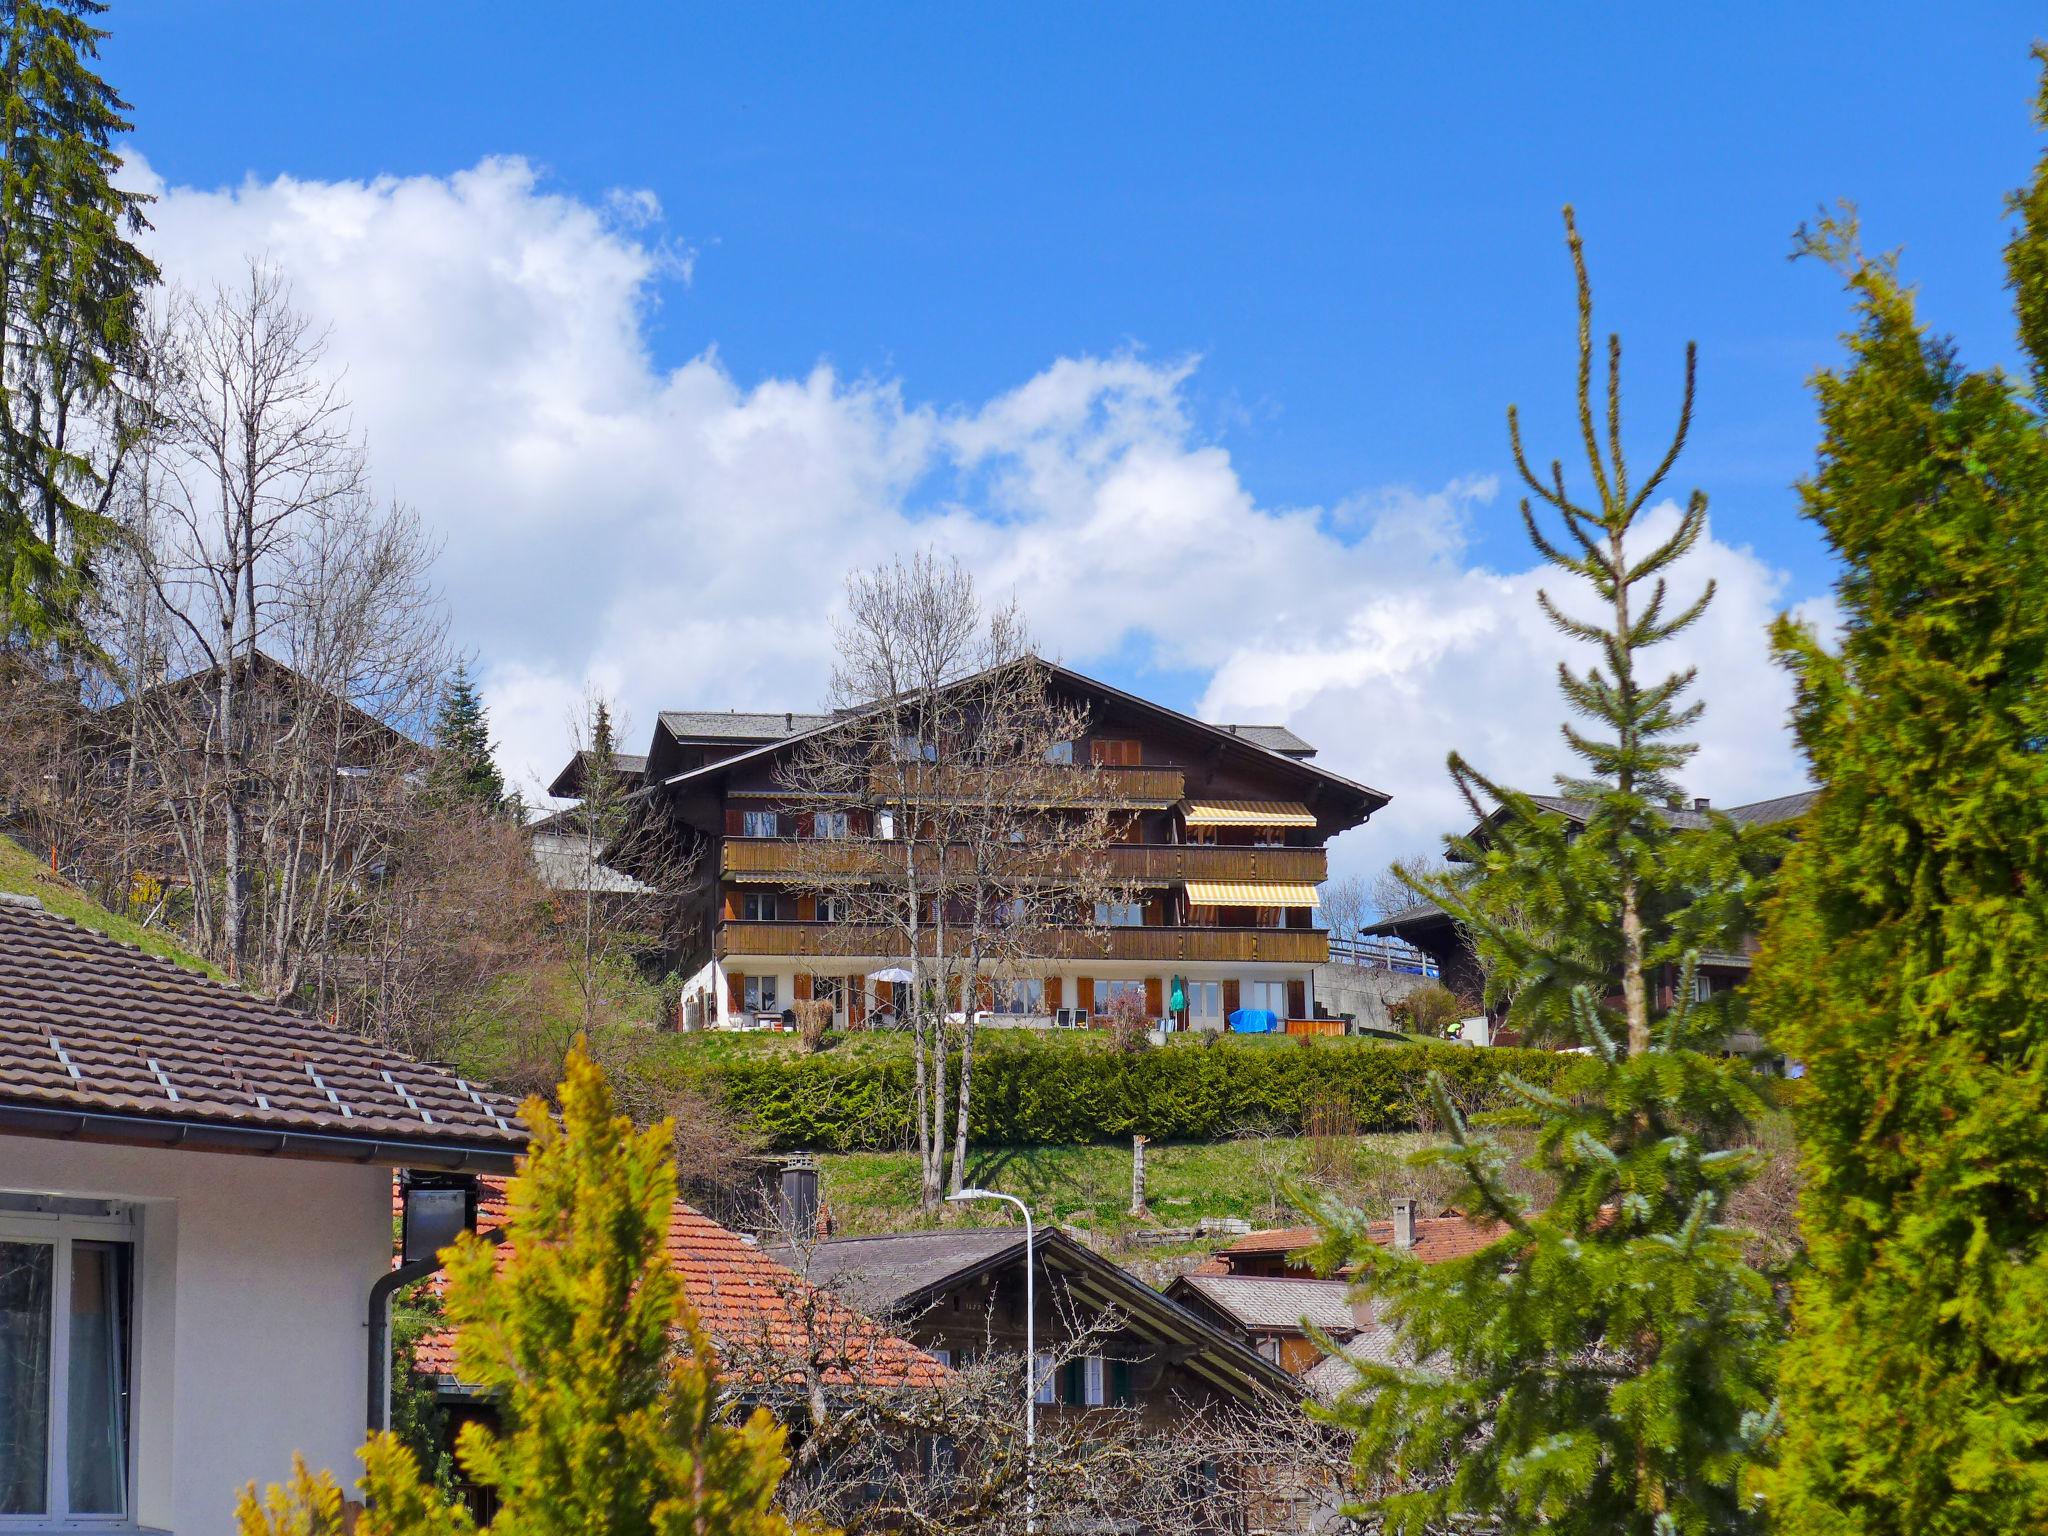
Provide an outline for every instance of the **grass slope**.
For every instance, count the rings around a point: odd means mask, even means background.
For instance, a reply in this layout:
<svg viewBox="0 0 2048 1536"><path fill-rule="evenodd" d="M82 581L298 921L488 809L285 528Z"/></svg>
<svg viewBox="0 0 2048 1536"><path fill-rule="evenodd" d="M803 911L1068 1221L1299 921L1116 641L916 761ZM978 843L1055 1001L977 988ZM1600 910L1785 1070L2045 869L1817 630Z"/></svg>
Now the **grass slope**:
<svg viewBox="0 0 2048 1536"><path fill-rule="evenodd" d="M103 907L75 885L51 872L44 864L10 838L0 834L0 891L32 896L40 900L46 908L85 927L216 980L226 980L223 974L180 942L177 937L158 929L148 929Z"/></svg>

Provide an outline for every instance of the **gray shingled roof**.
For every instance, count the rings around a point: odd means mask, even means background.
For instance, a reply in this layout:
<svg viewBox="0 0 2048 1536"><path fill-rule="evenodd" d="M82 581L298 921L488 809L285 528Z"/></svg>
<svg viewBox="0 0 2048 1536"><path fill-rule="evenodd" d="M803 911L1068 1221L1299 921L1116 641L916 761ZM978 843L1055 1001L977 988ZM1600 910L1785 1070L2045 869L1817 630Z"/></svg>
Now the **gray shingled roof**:
<svg viewBox="0 0 2048 1536"><path fill-rule="evenodd" d="M1348 1333L1359 1327L1347 1298L1349 1281L1326 1279L1188 1274L1182 1282L1205 1301L1251 1331L1302 1329L1305 1323L1332 1333Z"/></svg>
<svg viewBox="0 0 2048 1536"><path fill-rule="evenodd" d="M653 887L593 857L588 837L583 835L542 832L530 836L531 851L536 870L543 884L553 890L623 895L652 895Z"/></svg>
<svg viewBox="0 0 2048 1536"><path fill-rule="evenodd" d="M1220 728L1269 750L1288 755L1304 754L1313 755L1316 749L1308 742L1284 725L1248 724L1226 724Z"/></svg>
<svg viewBox="0 0 2048 1536"><path fill-rule="evenodd" d="M221 983L206 979L49 912L31 897L0 896L0 1129L233 1150L322 1156L420 1166L474 1166L508 1170L527 1139L511 1104L442 1068L426 1065Z"/></svg>
<svg viewBox="0 0 2048 1536"><path fill-rule="evenodd" d="M758 742L773 741L827 724L832 715L794 712L755 712L692 710L664 710L659 713L659 722L675 739Z"/></svg>
<svg viewBox="0 0 2048 1536"><path fill-rule="evenodd" d="M885 1311L954 1275L1022 1247L1022 1228L988 1229L943 1229L913 1233L841 1238L821 1242L800 1255L777 1252L776 1257L803 1273L809 1282L841 1292L861 1306Z"/></svg>

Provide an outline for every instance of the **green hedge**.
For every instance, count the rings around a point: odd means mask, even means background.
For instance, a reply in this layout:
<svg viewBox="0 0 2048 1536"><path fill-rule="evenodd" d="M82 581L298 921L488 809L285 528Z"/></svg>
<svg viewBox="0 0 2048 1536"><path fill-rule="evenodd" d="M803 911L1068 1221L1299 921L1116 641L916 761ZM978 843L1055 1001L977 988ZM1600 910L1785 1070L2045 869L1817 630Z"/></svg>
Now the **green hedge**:
<svg viewBox="0 0 2048 1536"><path fill-rule="evenodd" d="M1546 1052L1419 1044L1394 1046L1353 1039L1259 1040L1211 1036L1128 1053L1014 1036L991 1045L985 1035L976 1066L971 1135L980 1144L1013 1146L1122 1141L1139 1132L1159 1141L1213 1141L1248 1130L1299 1135L1312 1105L1346 1105L1361 1132L1413 1129L1427 1112L1427 1075L1440 1071L1460 1103L1472 1109L1500 1103L1509 1073L1546 1085L1574 1058ZM910 1143L908 1056L843 1060L829 1053L673 1066L673 1071L722 1097L778 1147L830 1151L889 1150Z"/></svg>

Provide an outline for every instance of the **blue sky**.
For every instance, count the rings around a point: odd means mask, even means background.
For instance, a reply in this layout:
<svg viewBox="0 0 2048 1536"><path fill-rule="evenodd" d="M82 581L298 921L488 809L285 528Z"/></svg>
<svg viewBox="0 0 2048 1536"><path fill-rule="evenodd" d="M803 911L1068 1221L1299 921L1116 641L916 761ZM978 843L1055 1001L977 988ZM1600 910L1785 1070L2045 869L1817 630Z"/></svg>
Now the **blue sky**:
<svg viewBox="0 0 2048 1536"><path fill-rule="evenodd" d="M871 380L941 411L981 408L1063 358L1134 356L1160 368L1199 359L1175 391L1183 447L1218 451L1262 516L1509 473L1502 411L1519 400L1539 455L1569 448L1570 285L1557 211L1574 201L1590 244L1602 326L1622 329L1641 453L1660 447L1686 338L1702 348L1698 431L1679 478L1710 492L1718 537L1788 575L1767 597L1793 603L1826 590L1826 553L1796 515L1792 483L1810 464L1815 430L1804 378L1832 354L1847 311L1830 274L1786 259L1792 230L1826 200L1855 198L1874 246L1903 246L1930 320L1980 362L2009 356L2000 202L2032 160L2033 16L2018 5L1619 7L1168 6L336 5L116 0L105 71L133 102L139 155L173 188L454 176L495 156L523 156L543 193L601 210L615 188L653 194L662 218L631 235L641 250L687 257L634 289L636 337L657 376L708 353L740 391L829 364L842 387ZM1181 704L1216 703L1224 663L1161 644L1141 625L1078 657ZM1509 496L1459 503L1464 567L1513 573L1528 564ZM915 477L898 498L910 517L982 495L975 476ZM636 685L678 703L705 679ZM491 647L496 632L460 611L457 626Z"/></svg>

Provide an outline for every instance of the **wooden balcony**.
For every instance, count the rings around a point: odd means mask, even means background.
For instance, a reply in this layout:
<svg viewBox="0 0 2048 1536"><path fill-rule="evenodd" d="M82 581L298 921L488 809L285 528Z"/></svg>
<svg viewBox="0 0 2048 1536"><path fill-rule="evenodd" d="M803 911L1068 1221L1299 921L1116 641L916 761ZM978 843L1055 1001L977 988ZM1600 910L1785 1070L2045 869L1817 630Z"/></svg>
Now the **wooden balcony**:
<svg viewBox="0 0 2048 1536"><path fill-rule="evenodd" d="M1257 847L1223 847L1196 845L1107 844L1102 848L1110 881L1168 885L1190 880L1252 882L1320 883L1327 877L1327 855L1323 848ZM891 845L865 840L847 841L725 837L722 844L721 871L727 878L761 880L783 877L816 879L832 873L848 874L892 860Z"/></svg>
<svg viewBox="0 0 2048 1536"><path fill-rule="evenodd" d="M1318 929L1243 929L1164 926L1091 929L1049 929L1033 947L1035 954L1085 965L1090 959L1153 962L1268 962L1313 965L1328 960L1328 933ZM717 925L717 956L898 958L900 943L896 930L869 925L728 920Z"/></svg>
<svg viewBox="0 0 2048 1536"><path fill-rule="evenodd" d="M1165 808L1184 798L1184 774L1178 767L1101 767L1071 770L1071 780L1066 782L1067 769L1046 773L1044 794L1032 797L1035 803L1051 806L1107 806L1129 808ZM942 765L911 765L907 770L916 793L927 797L964 796L982 792L971 773L949 771ZM894 768L878 768L872 774L869 793L885 804L899 793L899 781Z"/></svg>

